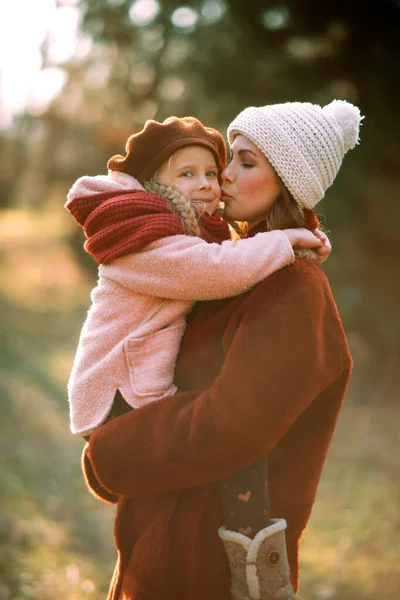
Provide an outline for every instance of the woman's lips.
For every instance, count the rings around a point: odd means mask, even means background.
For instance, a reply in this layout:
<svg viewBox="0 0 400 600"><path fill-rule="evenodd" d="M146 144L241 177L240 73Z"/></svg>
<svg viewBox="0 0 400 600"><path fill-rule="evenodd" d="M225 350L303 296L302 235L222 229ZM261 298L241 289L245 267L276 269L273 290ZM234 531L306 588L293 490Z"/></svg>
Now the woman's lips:
<svg viewBox="0 0 400 600"><path fill-rule="evenodd" d="M222 190L221 198L222 202L228 202L233 199L230 195L223 191Z"/></svg>

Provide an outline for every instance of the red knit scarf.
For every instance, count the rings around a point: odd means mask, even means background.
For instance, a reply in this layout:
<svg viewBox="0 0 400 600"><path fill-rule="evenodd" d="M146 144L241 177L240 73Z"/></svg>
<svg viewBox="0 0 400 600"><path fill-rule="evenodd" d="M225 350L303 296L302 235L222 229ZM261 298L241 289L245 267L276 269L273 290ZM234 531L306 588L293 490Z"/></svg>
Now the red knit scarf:
<svg viewBox="0 0 400 600"><path fill-rule="evenodd" d="M163 237L185 233L181 218L170 211L168 201L163 197L146 192L129 190L117 192L103 192L89 196L74 197L64 205L83 229L87 238L84 246L87 252L93 256L98 264L105 264L116 258L139 251L149 244ZM224 240L229 238L229 229L226 223L218 216L205 213L199 219L202 238L208 242L215 242L220 243Z"/></svg>

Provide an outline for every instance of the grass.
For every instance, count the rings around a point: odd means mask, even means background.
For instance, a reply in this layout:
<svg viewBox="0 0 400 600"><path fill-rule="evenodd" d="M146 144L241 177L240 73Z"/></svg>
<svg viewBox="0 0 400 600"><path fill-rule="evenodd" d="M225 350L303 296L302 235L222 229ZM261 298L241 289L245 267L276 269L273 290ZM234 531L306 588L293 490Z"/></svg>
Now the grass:
<svg viewBox="0 0 400 600"><path fill-rule="evenodd" d="M400 477L400 465L399 456L395 450L398 438L399 409L395 407L363 406L355 402L350 392L341 415L332 446L329 453L311 520L302 542L302 582L301 593L306 600L374 600L379 597L389 600L397 600L400 583L398 534L400 530L400 492L398 484Z"/></svg>
<svg viewBox="0 0 400 600"><path fill-rule="evenodd" d="M61 211L50 207L39 212L16 210L0 214L0 276L3 284L0 295L0 377L2 434L0 441L2 464L0 472L0 600L81 600L104 600L115 560L112 532L114 509L97 501L87 492L80 473L80 455L83 443L69 433L67 400L65 387L79 332L87 307L92 283L77 265L67 242L68 224ZM302 541L302 571L300 596L306 600L397 600L400 583L398 536L400 530L399 495L400 458L397 452L399 409L392 405L362 405L356 389L351 386L330 450L310 523Z"/></svg>
<svg viewBox="0 0 400 600"><path fill-rule="evenodd" d="M87 307L90 286L77 267L65 241L65 229L60 227L59 217L50 212L42 214L8 211L0 222L1 255L0 274L3 284L0 300L2 318L0 327L1 415L2 430L1 443L2 467L0 473L0 493L2 500L0 523L0 600L29 598L42 600L94 598L100 600L105 598L115 559L115 552L111 535L114 509L96 501L88 494L80 473L80 458L83 442L69 433L67 400L65 387L81 322Z"/></svg>

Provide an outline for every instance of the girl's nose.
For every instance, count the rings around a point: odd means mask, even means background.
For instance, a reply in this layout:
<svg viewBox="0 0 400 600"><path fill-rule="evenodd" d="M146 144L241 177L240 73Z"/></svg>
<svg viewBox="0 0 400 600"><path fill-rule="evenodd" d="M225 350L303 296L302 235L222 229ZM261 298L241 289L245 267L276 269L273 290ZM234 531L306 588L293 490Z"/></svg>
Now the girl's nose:
<svg viewBox="0 0 400 600"><path fill-rule="evenodd" d="M205 177L201 177L199 181L199 187L202 189L210 189L211 187L209 180L204 176Z"/></svg>

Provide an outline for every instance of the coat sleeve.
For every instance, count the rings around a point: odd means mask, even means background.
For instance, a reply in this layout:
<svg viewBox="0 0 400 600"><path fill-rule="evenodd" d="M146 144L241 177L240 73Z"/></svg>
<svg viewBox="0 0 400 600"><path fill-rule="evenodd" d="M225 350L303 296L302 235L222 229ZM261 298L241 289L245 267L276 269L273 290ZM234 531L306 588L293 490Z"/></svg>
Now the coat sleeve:
<svg viewBox="0 0 400 600"><path fill-rule="evenodd" d="M243 293L265 278L294 260L294 252L287 237L282 230L257 234L252 238L240 240L235 243L227 239L221 244L210 244L197 237L180 235L166 237L150 245L142 251L115 260L111 263L100 267L101 275L113 280L137 293L172 299L193 301L226 298Z"/></svg>
<svg viewBox="0 0 400 600"><path fill-rule="evenodd" d="M272 449L306 408L350 366L350 361L340 321L332 299L332 315L328 309L329 299L321 270L315 266L311 272L302 275L296 264L278 272L257 287L247 299L246 309L239 319L221 371L208 390L180 393L118 418L94 431L89 442L88 454L98 479L106 489L121 495L151 494L194 486L220 479L240 470Z"/></svg>
<svg viewBox="0 0 400 600"><path fill-rule="evenodd" d="M105 502L106 503L118 503L118 496L110 492L103 487L96 477L89 457L87 453L88 445L86 445L82 451L81 460L81 465L85 481L87 486L89 490L96 498Z"/></svg>

